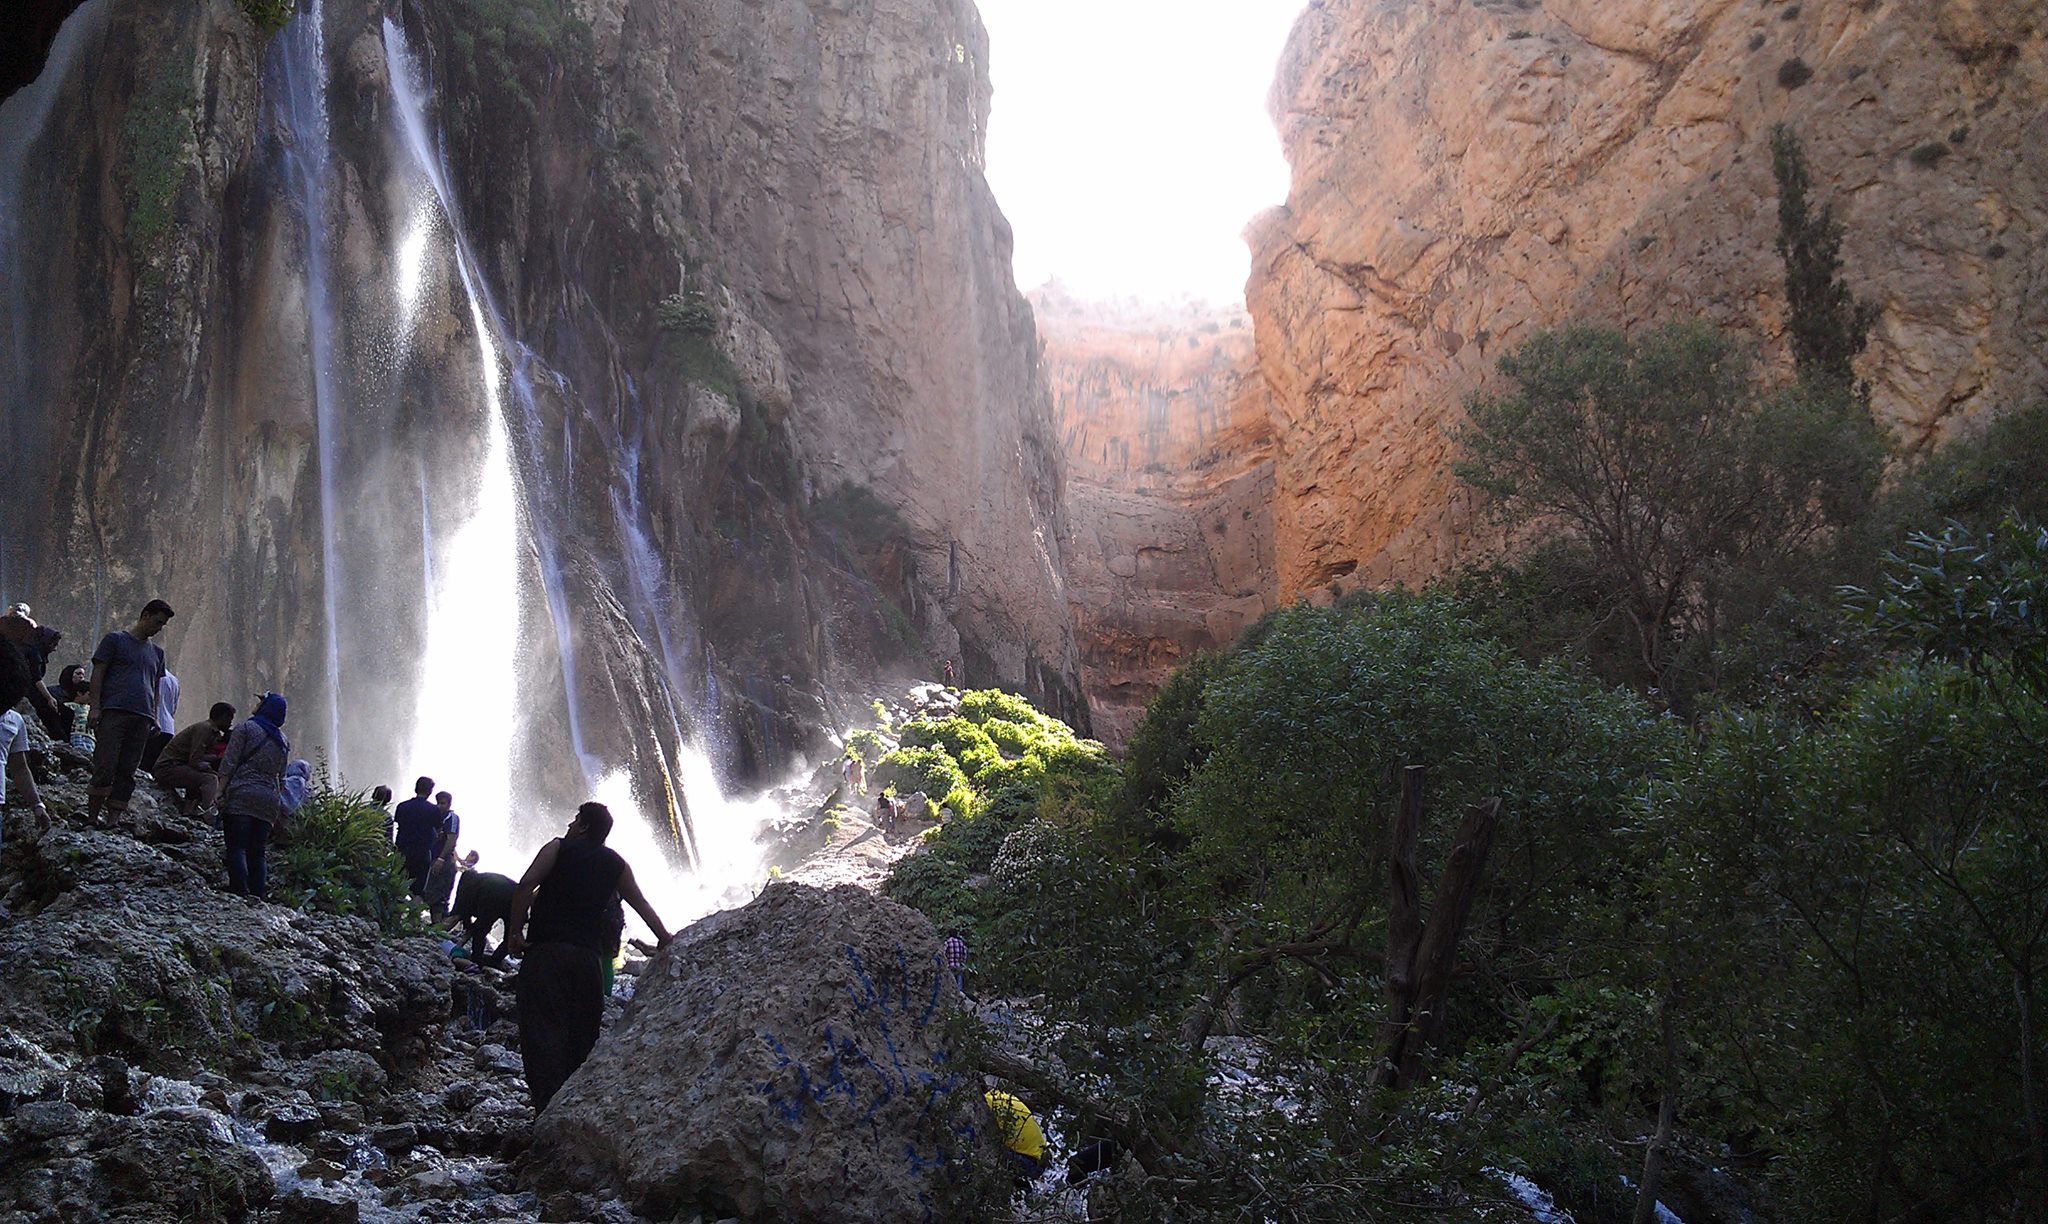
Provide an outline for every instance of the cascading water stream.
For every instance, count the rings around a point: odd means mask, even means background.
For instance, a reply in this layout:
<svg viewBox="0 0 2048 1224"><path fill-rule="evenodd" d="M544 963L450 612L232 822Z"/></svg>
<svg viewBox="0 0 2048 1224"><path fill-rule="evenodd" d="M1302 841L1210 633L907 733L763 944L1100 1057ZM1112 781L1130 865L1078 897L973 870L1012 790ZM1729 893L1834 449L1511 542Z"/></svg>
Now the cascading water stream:
<svg viewBox="0 0 2048 1224"><path fill-rule="evenodd" d="M338 330L330 293L326 183L331 177L330 133L323 0L311 0L310 6L296 15L273 43L273 65L283 88L268 92L279 112L280 127L293 135L282 151L294 200L304 225L308 323L312 365L320 506L324 658L328 703L327 753L338 768L342 761L341 712L343 707L339 637L339 593L344 583L337 543L336 469L341 395L334 349Z"/></svg>
<svg viewBox="0 0 2048 1224"><path fill-rule="evenodd" d="M708 757L690 742L675 702L684 689L657 592L666 587L641 524L636 470L630 475L627 556L641 616L664 658L663 694L677 741L672 779L692 817L672 825L670 845L661 843L639 807L627 770L610 768L585 748L574 637L561 553L551 522L559 501L541 464L528 465L522 478L515 476L506 390L518 412L516 427L532 453L541 454L543 419L532 382L539 358L509 334L462 224L441 148L428 119L426 77L401 28L388 17L383 20L383 40L400 133L408 157L430 189L451 236L455 264L471 309L485 381L488 438L476 512L446 551L430 613L427 666L413 756L420 762L461 758L505 785L519 702L511 667L517 641L481 642L478 622L492 621L506 635L517 635L520 484L547 611L555 632L567 701L568 737L590 792L620 815L610 842L638 864L642 886L666 916L689 917L733 900L732 888L759 879L762 858L751 835L775 812L773 800L736 803L725 799ZM478 694L473 681L480 670L503 676L507 691ZM681 847L694 869L687 877L666 869L672 845ZM435 693L468 692L460 712L437 709ZM516 855L531 849L506 828L496 840ZM493 813L511 811L511 797L492 791L487 798ZM485 738L498 746L487 762L474 745ZM704 844L707 824L718 830L709 849ZM489 575L468 571L489 565Z"/></svg>

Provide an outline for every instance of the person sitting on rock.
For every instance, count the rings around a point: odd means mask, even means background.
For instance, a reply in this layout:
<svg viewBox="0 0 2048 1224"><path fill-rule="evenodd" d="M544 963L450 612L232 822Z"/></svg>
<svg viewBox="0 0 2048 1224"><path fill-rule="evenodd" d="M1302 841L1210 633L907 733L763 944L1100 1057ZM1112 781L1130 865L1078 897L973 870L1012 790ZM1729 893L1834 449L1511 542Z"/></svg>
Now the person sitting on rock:
<svg viewBox="0 0 2048 1224"><path fill-rule="evenodd" d="M458 882L447 921L449 927L462 925L470 961L501 965L506 955L506 947L502 942L495 952L486 953L486 946L494 926L508 920L519 882L506 875L473 871L477 859L474 850L464 860L466 867Z"/></svg>
<svg viewBox="0 0 2048 1224"><path fill-rule="evenodd" d="M90 711L87 702L90 687L86 667L82 664L72 664L63 669L56 685L50 687L48 691L63 713L68 745L74 751L90 756L94 753L95 739L90 726Z"/></svg>
<svg viewBox="0 0 2048 1224"><path fill-rule="evenodd" d="M303 758L292 760L286 770L281 793L281 806L284 814L289 815L299 811L312 789L311 764Z"/></svg>
<svg viewBox="0 0 2048 1224"><path fill-rule="evenodd" d="M602 961L618 947L609 911L618 899L632 906L655 934L657 946L666 946L671 936L639 888L629 864L604 844L613 824L612 814L603 803L583 803L563 836L542 847L518 883L507 920L506 953L524 956L516 983L516 1001L526 1079L538 1113L594 1049L603 1016Z"/></svg>
<svg viewBox="0 0 2048 1224"><path fill-rule="evenodd" d="M212 808L218 799L221 779L217 771L218 758L212 754L233 729L236 709L231 703L217 702L211 708L207 719L189 725L173 736L158 757L153 773L156 782L178 798L180 814L189 816Z"/></svg>

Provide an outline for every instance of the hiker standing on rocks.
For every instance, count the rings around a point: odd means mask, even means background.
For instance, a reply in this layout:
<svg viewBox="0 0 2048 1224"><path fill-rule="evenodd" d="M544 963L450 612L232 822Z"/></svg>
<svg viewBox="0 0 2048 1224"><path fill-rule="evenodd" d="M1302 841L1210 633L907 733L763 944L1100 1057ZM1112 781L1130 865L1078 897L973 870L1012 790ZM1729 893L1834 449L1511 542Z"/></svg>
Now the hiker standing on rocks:
<svg viewBox="0 0 2048 1224"><path fill-rule="evenodd" d="M221 763L223 828L225 837L225 863L230 893L263 899L267 897L267 872L265 855L273 827L285 812L285 783L290 747L281 729L288 708L284 697L273 692L262 695L254 714L233 730Z"/></svg>
<svg viewBox="0 0 2048 1224"><path fill-rule="evenodd" d="M394 831L394 847L404 860L413 896L422 900L426 897L428 873L434 859L441 821L440 810L430 797L434 788L434 778L422 776L416 780L414 797L400 804L395 812Z"/></svg>
<svg viewBox="0 0 2048 1224"><path fill-rule="evenodd" d="M10 782L31 807L40 830L49 828L50 818L28 765L26 720L15 707L33 683L27 662L13 644L0 639L0 807L5 805ZM4 821L0 821L0 831L4 831Z"/></svg>
<svg viewBox="0 0 2048 1224"><path fill-rule="evenodd" d="M657 946L667 945L670 935L640 889L626 860L604 845L614 822L608 808L599 802L581 804L565 835L543 846L518 883L507 921L506 953L524 956L515 986L524 1070L537 1113L588 1056L598 1039L603 1013L603 959L617 951L617 931L611 916L618 901L631 905L656 935Z"/></svg>
<svg viewBox="0 0 2048 1224"><path fill-rule="evenodd" d="M180 685L176 676L166 669L159 681L157 689L158 698L155 716L156 727L149 739L140 763L142 771L153 773L155 765L165 747L176 734L175 715L179 699Z"/></svg>
<svg viewBox="0 0 2048 1224"><path fill-rule="evenodd" d="M452 793L443 790L435 795L438 819L437 836L423 897L428 901L434 922L445 920L458 869L455 853L460 831L460 817L452 808Z"/></svg>
<svg viewBox="0 0 2048 1224"><path fill-rule="evenodd" d="M943 681L946 687L952 687L955 682L955 669L954 662L949 658L944 661L943 670Z"/></svg>
<svg viewBox="0 0 2048 1224"><path fill-rule="evenodd" d="M949 934L943 945L944 962L949 973L953 978L962 996L969 997L966 987L965 978L968 962L968 951L964 938L956 931Z"/></svg>
<svg viewBox="0 0 2048 1224"><path fill-rule="evenodd" d="M157 730L158 686L167 669L165 651L151 641L176 613L162 598L148 601L132 629L113 631L102 638L92 657L93 669L88 698L88 729L96 732L92 779L88 791L88 817L97 824L103 811L124 814L134 789L136 772L151 735Z"/></svg>
<svg viewBox="0 0 2048 1224"><path fill-rule="evenodd" d="M173 736L158 758L152 773L158 783L178 798L180 814L189 816L212 808L218 800L221 781L213 751L233 730L236 709L231 703L217 702L211 708L207 719L190 725Z"/></svg>

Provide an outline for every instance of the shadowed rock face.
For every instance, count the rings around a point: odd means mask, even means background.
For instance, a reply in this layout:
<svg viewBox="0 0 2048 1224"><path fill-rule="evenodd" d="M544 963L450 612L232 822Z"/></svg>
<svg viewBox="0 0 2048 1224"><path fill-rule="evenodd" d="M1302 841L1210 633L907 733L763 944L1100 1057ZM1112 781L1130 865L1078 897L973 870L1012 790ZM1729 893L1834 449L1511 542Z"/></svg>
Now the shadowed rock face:
<svg viewBox="0 0 2048 1224"><path fill-rule="evenodd" d="M1272 435L1264 385L1256 375L1249 321L1242 312L1201 307L1136 309L1076 302L1052 287L1034 292L1058 426L1068 462L1067 506L1070 531L1064 551L1070 603L1095 735L1120 747L1172 670L1198 652L1226 647L1246 625L1273 606Z"/></svg>
<svg viewBox="0 0 2048 1224"><path fill-rule="evenodd" d="M924 915L851 885L825 890L787 882L770 885L752 904L700 920L648 963L628 1011L535 1122L534 1166L550 1183L623 1196L646 1216L735 1213L745 1218L866 1224L917 1218L945 1166L979 1141L988 1160L992 1131L979 1111L980 1081L950 1056L943 1028L963 1004L942 968L939 939Z"/></svg>
<svg viewBox="0 0 2048 1224"><path fill-rule="evenodd" d="M1029 312L1008 279L1009 233L979 174L987 95L985 35L966 0L696 5L600 0L571 17L551 2L416 4L323 0L324 55L307 54L310 16L267 39L227 0L178 6L95 0L74 17L39 84L11 99L0 137L0 342L6 343L3 587L67 633L66 659L158 594L180 609L165 641L191 707L273 686L292 694L301 748L330 750L351 777L374 782L407 766L433 594L462 563L497 420L508 448L516 517L504 598L476 617L478 667L517 674L514 794L536 806L575 799L592 768L627 767L646 810L683 816L675 757L683 740L700 741L732 777L761 778L812 747L842 684L912 664L904 639L967 661L967 679L1012 684L1072 715L1078 670L1058 567L1062 482ZM882 526L821 519L813 504L851 484L885 512ZM422 140L408 141L396 44L416 61ZM452 691L447 716L507 718ZM324 100L325 142L317 132L298 96ZM303 88L317 63L328 88Z"/></svg>
<svg viewBox="0 0 2048 1224"><path fill-rule="evenodd" d="M1413 581L1442 571L1482 540L1450 472L1447 431L1499 356L1538 328L1577 316L1625 325L1696 316L1748 331L1780 361L1783 302L1768 140L1773 123L1789 122L1804 140L1813 176L1848 228L1843 255L1850 286L1884 310L1858 371L1872 382L1875 409L1907 447L1931 446L1962 420L2036 397L2048 386L2048 301L2035 288L2048 270L2048 51L2041 0L1810 0L1802 4L1693 0L1486 0L1476 3L1331 0L1311 6L1295 29L1271 98L1294 174L1289 203L1255 222L1248 302L1275 411L1279 590L1283 599L1330 583Z"/></svg>

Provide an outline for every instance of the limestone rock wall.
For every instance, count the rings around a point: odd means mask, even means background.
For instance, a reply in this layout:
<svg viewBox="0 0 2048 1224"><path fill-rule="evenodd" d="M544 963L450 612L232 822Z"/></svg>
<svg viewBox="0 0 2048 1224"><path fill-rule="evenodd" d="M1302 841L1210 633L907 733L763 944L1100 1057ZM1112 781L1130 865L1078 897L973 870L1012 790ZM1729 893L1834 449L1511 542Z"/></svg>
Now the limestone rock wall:
<svg viewBox="0 0 2048 1224"><path fill-rule="evenodd" d="M1884 311L1858 371L1872 382L1876 410L1907 449L1931 445L1964 420L2048 390L2048 245L2048 4L2027 0L1317 0L1296 25L1270 100L1294 174L1288 203L1255 222L1248 300L1277 433L1275 528L1281 596L1352 583L1423 579L1488 543L1448 470L1448 430L1500 355L1539 328L1574 316L1625 325L1696 316L1748 331L1782 362L1780 277L1768 137L1778 121L1798 130L1817 180L1847 226L1846 279Z"/></svg>
<svg viewBox="0 0 2048 1224"><path fill-rule="evenodd" d="M1055 414L1068 467L1067 502L1070 530L1064 550L1069 599L1094 731L1104 742L1120 746L1171 671L1198 652L1226 647L1246 625L1273 606L1273 446L1264 383L1256 376L1249 319L1240 311L1195 306L1138 308L1077 301L1051 286L1031 294L1042 334Z"/></svg>
<svg viewBox="0 0 2048 1224"><path fill-rule="evenodd" d="M642 0L496 4L321 0L275 38L258 31L232 0L172 6L92 0L74 18L35 104L11 99L0 141L0 405L8 446L0 461L0 585L69 633L68 658L156 594L181 609L166 638L190 704L276 686L292 695L300 748L331 748L330 717L342 722L340 765L364 782L394 778L420 697L429 591L458 559L497 416L509 435L519 534L512 595L479 619L517 621L517 635L476 668L517 673L514 795L540 806L567 800L600 770L627 768L644 809L680 816L679 743L707 743L730 778L761 779L816 746L830 706L877 674L962 657L967 680L1011 685L1074 714L1079 675L1058 562L1063 484L1029 310L1009 280L1007 227L980 177L987 42L966 0L668 4ZM410 149L393 38L418 58L422 138ZM313 58L294 54L317 16L327 88L293 110ZM850 523L818 509L847 484L867 491ZM315 333L329 340L330 419L322 423ZM320 202L302 204L302 160L324 155ZM319 454L330 446L331 522L323 531Z"/></svg>

